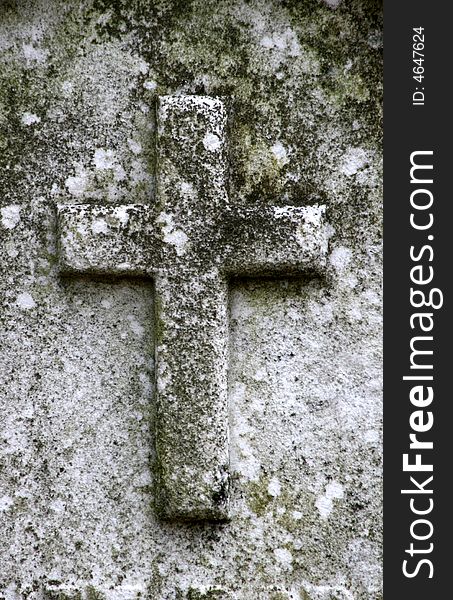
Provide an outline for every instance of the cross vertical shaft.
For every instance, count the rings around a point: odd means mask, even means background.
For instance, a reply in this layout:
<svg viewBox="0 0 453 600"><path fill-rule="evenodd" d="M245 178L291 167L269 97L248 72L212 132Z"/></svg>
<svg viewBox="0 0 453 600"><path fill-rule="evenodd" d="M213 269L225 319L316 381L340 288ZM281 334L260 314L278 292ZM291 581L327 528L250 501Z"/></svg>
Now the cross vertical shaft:
<svg viewBox="0 0 453 600"><path fill-rule="evenodd" d="M157 188L160 225L166 263L172 266L156 276L156 334L157 413L156 434L159 486L158 508L162 516L170 518L219 520L227 517L229 490L227 375L228 356L227 281L220 275L212 248L213 233L228 204L226 184L226 110L220 99L189 96L161 98L158 105L158 157Z"/></svg>

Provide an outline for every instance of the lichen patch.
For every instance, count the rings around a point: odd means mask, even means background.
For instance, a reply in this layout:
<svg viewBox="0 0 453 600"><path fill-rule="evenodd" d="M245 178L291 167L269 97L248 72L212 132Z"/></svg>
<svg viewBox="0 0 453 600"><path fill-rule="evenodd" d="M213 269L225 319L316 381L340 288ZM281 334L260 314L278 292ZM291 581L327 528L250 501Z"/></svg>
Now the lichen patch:
<svg viewBox="0 0 453 600"><path fill-rule="evenodd" d="M344 496L344 488L340 483L336 481L332 481L326 486L325 493L321 496L318 497L315 504L320 514L322 519L326 520L331 513L334 507L334 500L338 499L342 499Z"/></svg>
<svg viewBox="0 0 453 600"><path fill-rule="evenodd" d="M20 221L20 217L21 207L20 205L12 204L13 205L8 205L1 208L1 218L2 226L6 229L13 229L17 226Z"/></svg>
<svg viewBox="0 0 453 600"><path fill-rule="evenodd" d="M164 242L174 246L177 256L181 256L184 255L189 238L183 230L175 227L173 215L161 212L156 222L163 225L162 228Z"/></svg>
<svg viewBox="0 0 453 600"><path fill-rule="evenodd" d="M33 309L36 305L36 303L34 299L31 294L27 292L23 292L18 295L16 300L16 304L20 309L24 310L28 310Z"/></svg>
<svg viewBox="0 0 453 600"><path fill-rule="evenodd" d="M24 112L21 117L21 120L22 124L27 126L40 123L41 122L41 118L37 115L33 113L28 112Z"/></svg>

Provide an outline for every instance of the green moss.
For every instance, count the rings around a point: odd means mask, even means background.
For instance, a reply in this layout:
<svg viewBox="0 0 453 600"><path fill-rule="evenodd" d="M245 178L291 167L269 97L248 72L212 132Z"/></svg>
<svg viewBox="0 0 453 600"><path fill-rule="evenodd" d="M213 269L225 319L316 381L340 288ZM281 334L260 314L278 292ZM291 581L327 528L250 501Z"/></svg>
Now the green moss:
<svg viewBox="0 0 453 600"><path fill-rule="evenodd" d="M190 588L187 594L187 600L222 600L227 597L223 590L215 589L210 589L206 591L202 592L196 589Z"/></svg>
<svg viewBox="0 0 453 600"><path fill-rule="evenodd" d="M45 44L50 53L48 64L38 71L29 72L18 66L4 70L4 76L12 83L2 82L4 110L0 117L10 130L8 135L0 136L0 146L9 143L11 151L1 152L3 160L17 162L12 156L37 155L40 135L16 122L21 106L44 114L59 96L62 82L71 75L68 69L74 59L91 52L90 46L130 37L124 49L147 60L160 93L171 93L178 88L194 93L232 96L234 122L231 129L232 193L251 203L298 203L331 202L345 192L328 180L333 166L319 162L318 148L332 136L332 149L323 151L333 155L339 138L342 146L356 145L352 125L353 120L366 121L366 130L362 128L359 136L380 145L381 52L370 49L366 32L372 35L381 28L381 3L377 1L343 3L335 12L316 0L282 2L280 7L270 4L268 10L274 15L275 31L279 34L279 22L288 21L301 51L293 55L278 55L274 49L264 49L253 35L253 8L239 20L227 3L219 7L218 2L170 2L162 0L154 3L96 0L92 5L66 12ZM133 110L134 130L139 134L148 173L153 173L155 166L154 135L143 134L152 115ZM112 172L93 174L91 194L97 195L113 186L122 194L132 193L131 182L112 182ZM82 97L73 96L81 112L66 111L65 129L79 128L79 137L92 135L85 123ZM351 187L343 201L351 207L350 214L363 215L368 211L369 200ZM130 93L131 107L139 101L152 103L155 95L141 86L144 75L140 75ZM278 139L290 152L288 164L278 164L270 149ZM152 198L153 192L148 181L137 181L133 189L134 198ZM46 147L53 146L60 152L52 159L64 161L64 136L57 140L46 138ZM5 180L11 179L11 189L22 183L21 170L5 172ZM358 231L366 229L359 223L349 224L342 214L342 229L349 229L354 240ZM10 13L14 4L10 2L5 12Z"/></svg>
<svg viewBox="0 0 453 600"><path fill-rule="evenodd" d="M62 591L54 590L56 591L48 590L45 594L46 600L83 600L81 592L67 593Z"/></svg>
<svg viewBox="0 0 453 600"><path fill-rule="evenodd" d="M84 594L80 591L74 592L66 592L57 590L53 591L46 591L46 599L51 600L106 600L105 595L97 590L94 586L90 585L86 587Z"/></svg>
<svg viewBox="0 0 453 600"><path fill-rule="evenodd" d="M257 516L262 517L267 511L274 499L268 492L269 478L266 476L261 476L257 482L252 482L248 484L247 497L247 503L249 507Z"/></svg>
<svg viewBox="0 0 453 600"><path fill-rule="evenodd" d="M105 595L100 592L96 590L96 588L90 585L86 589L86 600L106 600Z"/></svg>

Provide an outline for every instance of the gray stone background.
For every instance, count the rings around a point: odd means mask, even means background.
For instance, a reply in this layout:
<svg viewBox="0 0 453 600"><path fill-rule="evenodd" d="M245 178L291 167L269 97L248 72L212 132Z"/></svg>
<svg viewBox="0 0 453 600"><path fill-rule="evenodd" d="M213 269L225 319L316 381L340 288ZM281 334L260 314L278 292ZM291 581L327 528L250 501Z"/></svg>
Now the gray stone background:
<svg viewBox="0 0 453 600"><path fill-rule="evenodd" d="M0 303L0 599L109 600L235 598L239 600L377 600L381 598L381 183L382 6L379 0L147 0L1 0L0 5ZM180 93L231 96L231 193L254 206L327 204L332 232L328 279L236 282L231 289L230 373L232 494L232 522L220 525L169 524L158 521L153 508L153 296L151 283L127 279L118 282L60 279L56 263L54 206L58 202L153 203L155 95Z"/></svg>

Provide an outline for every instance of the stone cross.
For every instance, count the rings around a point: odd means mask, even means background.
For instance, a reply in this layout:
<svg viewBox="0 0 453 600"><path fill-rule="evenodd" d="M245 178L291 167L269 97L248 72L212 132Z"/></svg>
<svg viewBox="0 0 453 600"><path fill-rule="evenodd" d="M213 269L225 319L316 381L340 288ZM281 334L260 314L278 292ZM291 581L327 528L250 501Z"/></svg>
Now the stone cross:
<svg viewBox="0 0 453 600"><path fill-rule="evenodd" d="M319 272L324 269L328 243L328 230L323 207L262 206L252 207L230 200L228 192L228 162L226 138L227 112L223 101L219 98L181 95L160 97L157 109L157 198L155 206L134 204L126 205L62 204L58 206L59 265L64 275L88 274L112 276L132 275L153 278L155 287L157 410L155 434L158 470L156 496L159 513L163 518L179 520L222 520L229 517L229 420L227 396L228 336L228 280L237 276L289 275L304 272Z"/></svg>

